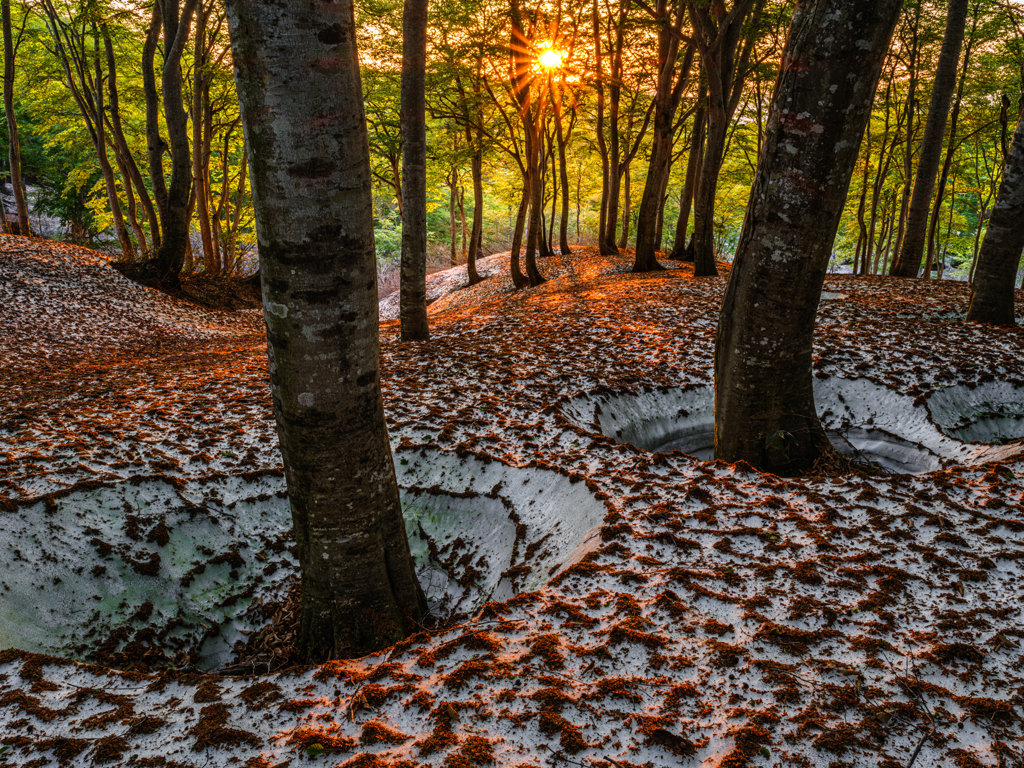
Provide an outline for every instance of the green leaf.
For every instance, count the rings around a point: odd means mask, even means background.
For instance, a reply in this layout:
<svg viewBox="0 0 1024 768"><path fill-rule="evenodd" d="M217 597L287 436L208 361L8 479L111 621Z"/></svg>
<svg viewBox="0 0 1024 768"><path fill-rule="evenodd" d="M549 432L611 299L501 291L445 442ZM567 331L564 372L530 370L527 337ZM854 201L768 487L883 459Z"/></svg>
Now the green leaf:
<svg viewBox="0 0 1024 768"><path fill-rule="evenodd" d="M769 758L771 753L767 746L761 746L759 752L763 757Z"/></svg>
<svg viewBox="0 0 1024 768"><path fill-rule="evenodd" d="M306 748L306 754L311 757L315 757L325 752L325 748L319 743L313 743Z"/></svg>

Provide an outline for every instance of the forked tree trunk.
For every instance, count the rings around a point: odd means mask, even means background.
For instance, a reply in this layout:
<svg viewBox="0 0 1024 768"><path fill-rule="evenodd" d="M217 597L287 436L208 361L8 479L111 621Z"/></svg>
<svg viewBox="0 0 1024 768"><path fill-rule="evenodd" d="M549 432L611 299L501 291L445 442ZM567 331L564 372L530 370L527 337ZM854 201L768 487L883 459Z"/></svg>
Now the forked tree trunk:
<svg viewBox="0 0 1024 768"><path fill-rule="evenodd" d="M426 155L425 82L428 0L405 0L403 15L403 55L401 81L401 106L400 115L403 156L402 179L402 237L400 291L400 333L402 341L423 341L429 339L426 293L426 252L427 236L426 213Z"/></svg>
<svg viewBox="0 0 1024 768"><path fill-rule="evenodd" d="M701 56L701 65L708 82L707 123L705 145L694 207L695 230L694 235L694 276L712 276L717 274L714 234L714 220L717 184L728 141L730 124L741 97L747 66L756 37L765 0L735 0L731 12L725 13L725 4L717 1L712 8L691 0L689 6L694 28L694 38L698 44ZM741 49L739 48L744 22L753 8L754 13Z"/></svg>
<svg viewBox="0 0 1024 768"><path fill-rule="evenodd" d="M812 343L815 317L827 267L878 79L903 0L802 0L794 13L771 105L765 143L752 190L718 326L715 369L715 457L732 462L743 460L758 468L778 474L794 474L810 467L829 443L816 413L812 383Z"/></svg>
<svg viewBox="0 0 1024 768"><path fill-rule="evenodd" d="M303 582L299 652L309 662L364 654L387 646L406 635L426 611L425 600L416 579L404 528L380 390L377 292L370 163L351 0L324 3L317 0L227 0L237 86L250 158L273 398Z"/></svg>
<svg viewBox="0 0 1024 768"><path fill-rule="evenodd" d="M184 107L181 61L190 32L191 18L198 0L185 0L182 6L179 0L163 0L157 4L161 7L164 42L164 63L161 78L164 114L171 159L171 178L167 188L165 216L162 220L163 239L157 258L157 264L164 286L178 287L186 250L189 246L190 208L192 194L192 168L187 113Z"/></svg>
<svg viewBox="0 0 1024 768"><path fill-rule="evenodd" d="M949 0L945 32L919 155L918 167L908 214L905 233L898 258L894 264L890 275L902 277L917 277L925 244L929 213L942 150L943 138L956 81L960 53L963 42L969 0Z"/></svg>
<svg viewBox="0 0 1024 768"><path fill-rule="evenodd" d="M1020 226L1024 218L1024 116L1017 126L1008 154L999 191L976 263L969 310L966 320L1002 325L1014 325L1014 292L1016 273L1024 246L1024 227Z"/></svg>

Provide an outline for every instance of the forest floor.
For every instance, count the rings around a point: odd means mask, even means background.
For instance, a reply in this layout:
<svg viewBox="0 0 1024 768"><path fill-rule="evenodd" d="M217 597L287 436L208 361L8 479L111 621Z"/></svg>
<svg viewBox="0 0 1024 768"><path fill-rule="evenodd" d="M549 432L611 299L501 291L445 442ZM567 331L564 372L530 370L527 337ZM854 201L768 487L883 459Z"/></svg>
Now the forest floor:
<svg viewBox="0 0 1024 768"><path fill-rule="evenodd" d="M260 310L210 311L129 282L87 249L0 235L0 649L0 734L0 766L102 765L393 768L495 766L626 768L681 766L1024 766L1024 341L1022 330L963 323L968 286L947 282L829 276L819 312L814 361L817 403L837 445L881 467L856 474L785 479L709 459L714 334L725 277L695 279L684 264L646 276L629 274L630 259L599 257L590 249L541 261L545 285L513 292L505 254L481 262L486 281L467 289L464 267L431 276L431 342L400 344L392 306L382 301L382 382L410 541L433 611L431 626L379 655L290 668L296 566L268 387Z"/></svg>

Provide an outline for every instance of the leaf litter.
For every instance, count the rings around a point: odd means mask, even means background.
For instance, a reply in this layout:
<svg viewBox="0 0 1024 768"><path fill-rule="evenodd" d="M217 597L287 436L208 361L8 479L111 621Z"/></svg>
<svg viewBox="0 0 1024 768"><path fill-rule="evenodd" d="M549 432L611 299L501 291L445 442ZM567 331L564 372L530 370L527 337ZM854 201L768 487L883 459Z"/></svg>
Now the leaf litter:
<svg viewBox="0 0 1024 768"><path fill-rule="evenodd" d="M650 275L629 275L629 258L598 257L591 248L541 261L547 284L513 293L505 254L485 260L486 281L466 289L464 267L438 274L430 343L400 344L397 323L382 312L382 384L407 521L438 621L380 655L281 669L294 636L296 571L267 383L262 320L257 311L205 311L128 282L87 249L0 236L0 369L0 514L4 514L0 679L1 765L280 766L746 766L1014 766L1024 761L1024 582L1022 331L961 323L969 289L955 283L830 276L819 313L814 366L839 427L865 458L905 443L938 458L917 475L884 470L789 480L631 439L660 417L672 429L696 429L711 382L714 336L724 277L696 280L684 264Z"/></svg>

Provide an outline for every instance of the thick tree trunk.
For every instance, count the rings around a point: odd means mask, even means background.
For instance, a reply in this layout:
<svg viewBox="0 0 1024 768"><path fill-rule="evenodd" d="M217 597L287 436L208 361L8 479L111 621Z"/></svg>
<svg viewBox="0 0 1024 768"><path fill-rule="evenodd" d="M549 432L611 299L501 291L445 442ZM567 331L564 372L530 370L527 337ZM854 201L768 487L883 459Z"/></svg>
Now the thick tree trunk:
<svg viewBox="0 0 1024 768"><path fill-rule="evenodd" d="M1015 323L1014 304L1014 292L1016 273L1024 246L1024 227L1020 226L1024 218L1024 116L1018 123L1008 154L999 191L977 260L967 320L1010 326Z"/></svg>
<svg viewBox="0 0 1024 768"><path fill-rule="evenodd" d="M403 53L401 83L401 127L403 156L402 179L402 212L403 216L400 297L401 341L421 341L429 339L429 327L426 298L426 253L427 237L426 214L426 153L425 84L428 0L405 0L403 15Z"/></svg>
<svg viewBox="0 0 1024 768"><path fill-rule="evenodd" d="M780 474L793 474L808 469L829 444L815 410L812 383L812 343L815 317L829 259L878 79L902 0L802 0L794 12L769 115L765 146L760 160L719 321L716 348L715 457L733 462L744 460L761 469Z"/></svg>
<svg viewBox="0 0 1024 768"><path fill-rule="evenodd" d="M2 15L4 58L5 67L4 74L3 96L9 143L9 155L10 173L18 219L19 235L31 236L28 209L21 174L21 160L19 136L13 101L15 68L15 63L10 6L10 0L0 0L0 15ZM0 215L4 215L0 210Z"/></svg>
<svg viewBox="0 0 1024 768"><path fill-rule="evenodd" d="M380 386L377 292L370 165L351 0L324 3L313 0L227 0L236 76L250 158L273 398L302 575L300 654L309 662L364 654L390 645L408 633L426 609L409 552L385 422Z"/></svg>
<svg viewBox="0 0 1024 768"><path fill-rule="evenodd" d="M929 212L941 155L944 135L952 97L956 83L959 58L964 36L969 0L949 0L945 32L919 155L918 167L908 214L906 228L899 255L891 272L891 276L916 277L920 267L925 243Z"/></svg>

